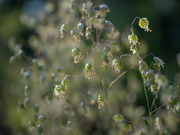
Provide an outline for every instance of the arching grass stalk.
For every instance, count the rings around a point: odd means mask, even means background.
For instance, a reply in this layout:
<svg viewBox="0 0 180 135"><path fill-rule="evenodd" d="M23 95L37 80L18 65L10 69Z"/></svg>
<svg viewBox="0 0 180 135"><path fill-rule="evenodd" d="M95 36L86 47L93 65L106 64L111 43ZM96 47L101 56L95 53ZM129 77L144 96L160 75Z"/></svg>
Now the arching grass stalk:
<svg viewBox="0 0 180 135"><path fill-rule="evenodd" d="M100 79L96 73L96 75L99 81L101 81L102 85L105 90L105 93L107 101L109 111L111 119L113 118L112 113L112 111L111 106L109 100L107 88L106 88L104 80L102 74L101 66L98 64L99 71L100 75ZM113 124L113 126L115 134L117 135L117 132L114 121L112 122ZM94 53L95 51L95 55L98 61L98 63L100 63L96 52L96 47ZM94 41L93 39L92 41Z"/></svg>
<svg viewBox="0 0 180 135"><path fill-rule="evenodd" d="M96 75L99 81L101 81L102 85L105 90L106 97L109 111L111 119L112 119L113 115L112 117L112 111L111 106L109 100L107 88L106 88L104 80L102 74L101 66L98 64L98 66L100 74L100 79L96 73ZM94 45L94 51L96 58L98 61L98 63L101 63L98 58L96 51L96 46L97 46L99 42L100 34L97 33L97 29L96 31L96 41L97 39L96 43L95 41L91 34L90 33L90 37ZM113 124L113 126L115 134L117 135L117 132L114 121L112 122Z"/></svg>
<svg viewBox="0 0 180 135"><path fill-rule="evenodd" d="M141 55L140 49L138 45L139 44L141 43L138 40L138 36L134 34L133 27L133 25L136 19L139 19L139 24L138 22L139 27L143 29L148 32L148 31L152 32L151 31L149 28L149 23L147 19L148 18L141 18L137 16L138 17L135 17L131 25L131 26L130 30L132 34L128 35L128 39L130 44L131 44L130 50L132 51L134 55L138 56L139 60L139 70L141 73L142 78L143 80L144 90L146 98L147 106L149 115L151 130L151 135L153 135L152 122L151 113L149 99L147 94L146 85L146 79L144 74L149 70L149 68L145 61L143 61L143 59Z"/></svg>
<svg viewBox="0 0 180 135"><path fill-rule="evenodd" d="M100 74L100 78L96 73L96 80L97 78L99 82L100 81L102 85L105 90L105 93L108 107L111 119L113 118L111 106L109 100L107 88L105 85L104 79L102 75L101 67L98 63L99 72ZM117 132L114 121L111 123L113 123L113 127L114 129L115 135L117 135ZM94 49L95 51L94 50L96 58L98 61L99 64L100 62L97 55L96 50L96 48ZM91 40L93 41L95 40ZM96 42L92 42L94 43Z"/></svg>

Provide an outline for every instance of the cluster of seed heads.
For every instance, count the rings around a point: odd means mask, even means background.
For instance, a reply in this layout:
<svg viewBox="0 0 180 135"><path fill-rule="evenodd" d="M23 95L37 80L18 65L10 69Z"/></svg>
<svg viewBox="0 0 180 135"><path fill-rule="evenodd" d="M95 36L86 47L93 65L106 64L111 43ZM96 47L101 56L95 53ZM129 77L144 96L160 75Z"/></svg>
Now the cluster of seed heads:
<svg viewBox="0 0 180 135"><path fill-rule="evenodd" d="M101 31L107 26L111 31L115 33L115 28L113 24L109 21L105 19L106 14L110 11L108 6L106 4L102 4L98 6L93 7L93 3L89 1L90 2L83 3L80 7L80 12L82 13L82 17L80 21L75 25L73 25L73 29L69 30L68 29L69 26L68 23L62 24L60 28L60 38L64 38L65 33L70 30L71 39L72 43L76 45L71 52L75 64L79 63L84 57L83 57L81 49L78 45L79 45L80 41L86 40L93 39L93 32L96 31L96 32ZM130 46L130 50L134 56L139 57L139 70L142 76L143 80L145 84L149 89L152 93L157 95L161 89L173 89L169 83L168 79L159 72L164 66L165 63L158 57L153 57L152 68L146 62L141 56L140 48L139 46L140 42L138 40L138 36L134 34L132 27L131 29L131 34L127 36L129 41ZM39 116L39 105L35 103L34 108L34 120L28 122L28 129L31 133L35 129L37 129L39 134L43 135L43 129L42 124L46 123L47 117L43 114ZM60 84L55 85L53 94L58 100L62 97L65 97L67 88L67 81L65 77ZM172 110L179 119L180 117L180 99L172 96L168 101L167 106L166 104L168 110ZM105 46L103 50L102 59L102 67L106 68L110 61L113 55L110 47ZM91 94L93 93L88 92L88 96L91 97L91 104L98 103L98 109L103 109L105 104L105 100L102 93L99 94L97 99ZM28 107L30 103L29 95L30 91L29 85L26 85L24 91L24 97L25 95L24 101L20 101L18 104L20 110L21 109ZM86 78L90 79L95 73L95 70L91 62L89 62L84 66ZM112 67L118 74L124 66L120 56L120 59L112 59ZM162 118L158 117L155 120L155 126L159 133L160 134L164 134L168 132L163 126ZM15 63L16 59L23 56L23 52L20 45L15 47L14 51L15 55L10 58L10 63ZM141 18L137 17L139 20L139 24L138 22L139 27L143 29L148 32L153 31L149 29L149 21L145 18ZM40 72L43 68L42 64L36 59L32 59L33 68L38 69ZM121 114L117 114L112 118L116 123L121 122L125 120L124 116ZM22 69L21 73L27 81L31 76L30 70L26 70ZM133 130L133 125L125 123L123 129L127 134ZM47 77L43 74L41 74L39 78L43 83ZM81 105L86 112L88 112L87 106L82 101ZM75 1L72 1L71 9L74 9ZM14 47L14 41L10 41L10 45ZM71 125L71 121L67 121L67 125ZM111 43L115 46L118 45L114 42ZM56 74L52 74L52 78L54 78ZM145 133L141 131L141 135L145 135ZM69 103L70 103L70 100L65 100ZM146 123L148 126L148 123L145 119ZM61 71L60 67L58 70ZM96 35L98 40L98 35Z"/></svg>

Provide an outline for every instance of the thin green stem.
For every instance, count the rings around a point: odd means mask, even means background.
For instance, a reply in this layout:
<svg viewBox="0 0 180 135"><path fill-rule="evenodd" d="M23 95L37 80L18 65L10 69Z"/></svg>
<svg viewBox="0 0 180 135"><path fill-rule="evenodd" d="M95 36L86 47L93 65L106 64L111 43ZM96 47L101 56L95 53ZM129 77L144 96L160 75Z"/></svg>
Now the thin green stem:
<svg viewBox="0 0 180 135"><path fill-rule="evenodd" d="M80 41L83 47L86 52L87 58L88 56L88 49L87 49L81 39Z"/></svg>
<svg viewBox="0 0 180 135"><path fill-rule="evenodd" d="M135 21L138 17L139 20L141 18L138 16L136 17L135 17L131 25L131 27L130 31L133 33L134 33L133 30L133 25Z"/></svg>
<svg viewBox="0 0 180 135"><path fill-rule="evenodd" d="M145 95L146 96L147 104L149 114L150 114L150 110L149 101L146 88L145 83L145 81L143 82Z"/></svg>
<svg viewBox="0 0 180 135"><path fill-rule="evenodd" d="M158 98L158 93L160 92L156 93L156 94L153 100L151 107L151 112L153 108L153 107L155 104L156 99Z"/></svg>
<svg viewBox="0 0 180 135"><path fill-rule="evenodd" d="M108 107L111 119L112 117L112 111L109 100L107 88L105 85L105 84L102 74L101 68L99 64L98 65L100 75L100 79L96 73L96 77L97 77L100 82L101 80L102 85L105 90L105 92L107 100ZM114 120L113 122L113 126L115 134L117 135L117 129L116 131ZM98 57L96 51L96 47L94 50L95 55L97 60L99 61ZM92 42L95 43L95 41ZM97 62L99 63L101 62Z"/></svg>
<svg viewBox="0 0 180 135"><path fill-rule="evenodd" d="M102 85L105 90L106 97L109 111L111 119L112 117L112 111L109 100L107 88L106 89L105 83L103 78L101 69L99 65L100 64L98 64L100 75L100 79L96 73L96 77L97 77L100 82L101 80ZM112 122L113 124L113 126L115 134L117 135L117 130L116 130L114 121ZM95 54L97 58L97 60L99 60L97 55L95 50ZM100 63L99 61L98 63Z"/></svg>
<svg viewBox="0 0 180 135"><path fill-rule="evenodd" d="M130 70L139 63L137 61L135 64L130 67L130 68L119 75L115 80L110 83L109 87L111 87L116 81Z"/></svg>
<svg viewBox="0 0 180 135"><path fill-rule="evenodd" d="M52 121L51 117L48 106L46 101L45 100L45 105L48 116L49 120L49 125L50 131L50 135L52 135ZM44 83L43 81L43 84L44 92L46 88Z"/></svg>
<svg viewBox="0 0 180 135"><path fill-rule="evenodd" d="M153 110L153 106L155 106L156 109L156 107L155 102L157 98L157 95L155 95L155 96L152 103L151 108L151 112Z"/></svg>
<svg viewBox="0 0 180 135"><path fill-rule="evenodd" d="M145 95L146 96L146 100L148 109L149 116L151 129L151 135L153 135L153 128L152 123L151 112L150 108L149 99L147 93L145 82L144 78L143 77L142 75L143 82ZM140 17L138 16L136 17L135 17L131 25L131 29L129 30L133 33L132 34L134 33L133 29L133 25L136 19L140 19ZM139 51L138 46L137 45L139 44L136 44L136 48L138 53L139 60L141 60L142 59L141 54ZM154 54L149 54L152 55ZM145 56L146 57L149 55Z"/></svg>
<svg viewBox="0 0 180 135"><path fill-rule="evenodd" d="M153 135L153 129L151 128L153 128L152 125L151 111L150 110L149 99L147 93L145 82L146 81L143 81L144 89L145 94L147 103L148 110L150 121L151 131L151 135Z"/></svg>
<svg viewBox="0 0 180 135"><path fill-rule="evenodd" d="M178 88L180 87L180 85L175 83L171 81L168 82L174 85Z"/></svg>
<svg viewBox="0 0 180 135"><path fill-rule="evenodd" d="M107 88L106 88L104 80L103 79L102 86L104 87L106 95L108 107L110 113L111 119L113 116L112 115L112 111L109 100ZM117 132L114 121L112 122L113 124L113 126L115 134L117 135Z"/></svg>
<svg viewBox="0 0 180 135"><path fill-rule="evenodd" d="M151 112L151 115L159 109L163 107L163 106L167 104L167 102L164 103L160 106Z"/></svg>

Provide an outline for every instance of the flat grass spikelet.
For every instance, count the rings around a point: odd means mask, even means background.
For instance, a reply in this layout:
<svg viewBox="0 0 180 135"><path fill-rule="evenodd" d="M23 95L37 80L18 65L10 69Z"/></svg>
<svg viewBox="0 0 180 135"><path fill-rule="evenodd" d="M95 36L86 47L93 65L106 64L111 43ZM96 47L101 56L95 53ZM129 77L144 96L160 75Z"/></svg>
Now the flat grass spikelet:
<svg viewBox="0 0 180 135"><path fill-rule="evenodd" d="M104 106L104 99L102 94L101 92L98 96L98 101L96 102L100 105L98 105L98 109L102 109Z"/></svg>
<svg viewBox="0 0 180 135"><path fill-rule="evenodd" d="M152 32L151 28L150 30L149 27L149 20L148 22L147 18L140 18L139 20L139 24L140 28L144 29L145 31L150 32L148 31Z"/></svg>
<svg viewBox="0 0 180 135"><path fill-rule="evenodd" d="M136 44L138 43L138 39L137 35L136 35L132 33L133 34L128 35L129 44L137 45Z"/></svg>
<svg viewBox="0 0 180 135"><path fill-rule="evenodd" d="M88 62L85 66L85 67L86 76L89 80L90 78L94 72L93 67L91 62Z"/></svg>
<svg viewBox="0 0 180 135"><path fill-rule="evenodd" d="M121 60L115 59L112 61L112 67L114 67L116 73L119 73L121 68L123 67L123 64Z"/></svg>

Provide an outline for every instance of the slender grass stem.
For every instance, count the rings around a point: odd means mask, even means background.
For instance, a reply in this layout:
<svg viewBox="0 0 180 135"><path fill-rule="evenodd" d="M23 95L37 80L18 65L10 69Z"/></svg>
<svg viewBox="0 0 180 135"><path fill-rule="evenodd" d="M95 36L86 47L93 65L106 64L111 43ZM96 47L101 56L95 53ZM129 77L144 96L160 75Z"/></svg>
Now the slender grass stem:
<svg viewBox="0 0 180 135"><path fill-rule="evenodd" d="M47 113L49 119L49 123L50 135L52 135L52 123L51 114L50 114L47 102L45 100L45 105ZM44 83L43 82L43 86L44 92L46 88Z"/></svg>
<svg viewBox="0 0 180 135"><path fill-rule="evenodd" d="M106 94L107 101L109 112L112 119L113 115L112 117L112 111L109 100L108 93L107 89L105 85L104 80L103 81L102 86L104 87ZM117 131L115 126L115 122L113 120L112 124L113 122L113 126L115 134L116 135L117 135Z"/></svg>
<svg viewBox="0 0 180 135"><path fill-rule="evenodd" d="M147 93L145 82L146 81L143 81L144 89L145 94L147 103L148 110L150 121L151 131L151 135L153 135L153 130L152 121L150 108L149 99Z"/></svg>
<svg viewBox="0 0 180 135"><path fill-rule="evenodd" d="M160 106L151 112L151 115L159 109L163 107L163 106L167 104L167 102L164 103Z"/></svg>
<svg viewBox="0 0 180 135"><path fill-rule="evenodd" d="M139 20L141 18L138 16L136 17L135 17L131 25L131 27L130 31L133 33L134 33L133 30L133 25L135 21L138 17Z"/></svg>
<svg viewBox="0 0 180 135"><path fill-rule="evenodd" d="M135 64L130 67L130 68L119 75L114 81L110 83L109 87L110 87L121 77L134 67L139 63L137 61Z"/></svg>
<svg viewBox="0 0 180 135"><path fill-rule="evenodd" d="M154 104L155 106L156 99L158 98L158 94L157 92L153 100L151 107L151 112L153 108Z"/></svg>

